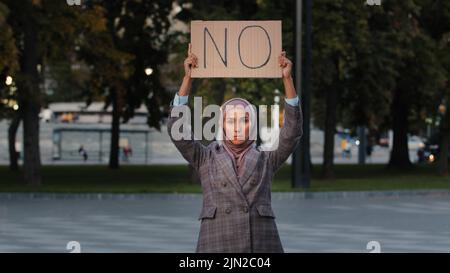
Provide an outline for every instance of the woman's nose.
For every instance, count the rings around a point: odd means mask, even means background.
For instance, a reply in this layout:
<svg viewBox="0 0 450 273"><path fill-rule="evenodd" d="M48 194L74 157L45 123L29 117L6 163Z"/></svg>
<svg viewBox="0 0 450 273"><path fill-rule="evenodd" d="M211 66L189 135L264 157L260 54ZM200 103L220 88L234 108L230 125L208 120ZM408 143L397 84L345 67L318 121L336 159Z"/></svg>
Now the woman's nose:
<svg viewBox="0 0 450 273"><path fill-rule="evenodd" d="M240 127L243 127L238 124L235 124L234 131L235 132L237 133L242 131L242 128Z"/></svg>

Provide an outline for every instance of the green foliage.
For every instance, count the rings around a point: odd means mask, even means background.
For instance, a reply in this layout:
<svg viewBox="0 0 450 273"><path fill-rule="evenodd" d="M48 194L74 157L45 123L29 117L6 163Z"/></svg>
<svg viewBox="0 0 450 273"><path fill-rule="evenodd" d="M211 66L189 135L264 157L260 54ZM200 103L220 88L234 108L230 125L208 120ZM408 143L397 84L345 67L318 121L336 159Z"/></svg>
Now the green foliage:
<svg viewBox="0 0 450 273"><path fill-rule="evenodd" d="M360 1L317 0L313 2L313 85L313 110L315 124L323 129L325 106L325 94L332 88L338 91L338 123L347 128L354 128L359 125L364 125L372 129L383 131L391 127L392 110L391 105L396 90L406 90L406 94L402 99L409 107L410 131L417 132L424 124L424 117L435 112L440 101L439 90L445 80L446 69L442 66L442 58L438 58L440 44L426 28L427 24L436 25L425 12L428 7L426 1L384 1L381 6L372 6L362 5ZM437 6L444 6L443 1L435 1L436 5L430 5L429 9L436 11Z"/></svg>
<svg viewBox="0 0 450 273"><path fill-rule="evenodd" d="M6 86L6 77L9 76L14 77L19 65L18 62L18 52L12 30L7 21L9 14L7 6L0 2L0 119L4 118L8 118L14 114L11 104L16 100L16 97L11 86Z"/></svg>
<svg viewBox="0 0 450 273"><path fill-rule="evenodd" d="M108 13L109 20L115 19L118 23L114 28L118 34L114 39L119 49L134 57L130 63L132 72L126 83L127 89L125 97L126 103L123 114L124 121L126 121L134 115L134 110L144 102L148 110L148 125L160 129L160 122L164 114L164 106L168 105L170 99L161 83L161 77L160 66L167 62L169 43L172 37L168 34L170 26L169 15L172 10L172 2L164 0L154 1L135 1L117 1L115 4L105 3ZM145 69L151 68L153 72L151 75L146 75Z"/></svg>

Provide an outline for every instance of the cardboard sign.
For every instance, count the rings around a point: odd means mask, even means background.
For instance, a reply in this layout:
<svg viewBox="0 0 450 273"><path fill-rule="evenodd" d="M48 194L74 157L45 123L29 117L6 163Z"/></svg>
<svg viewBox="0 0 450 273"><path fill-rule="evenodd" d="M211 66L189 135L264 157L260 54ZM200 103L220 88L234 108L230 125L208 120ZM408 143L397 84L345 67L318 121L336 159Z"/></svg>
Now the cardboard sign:
<svg viewBox="0 0 450 273"><path fill-rule="evenodd" d="M238 78L280 78L283 70L279 67L278 58L282 51L282 36L281 21L191 21L191 37L192 53L196 55L198 59L198 67L193 70L191 76L195 78L231 77Z"/></svg>

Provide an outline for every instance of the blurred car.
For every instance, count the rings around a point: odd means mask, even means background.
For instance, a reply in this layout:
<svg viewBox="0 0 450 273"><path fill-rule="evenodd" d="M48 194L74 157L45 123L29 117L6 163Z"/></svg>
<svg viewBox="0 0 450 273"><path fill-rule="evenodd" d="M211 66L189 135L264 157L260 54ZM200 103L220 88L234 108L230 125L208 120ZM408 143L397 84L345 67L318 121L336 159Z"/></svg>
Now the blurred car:
<svg viewBox="0 0 450 273"><path fill-rule="evenodd" d="M423 139L421 137L414 135L408 137L408 149L413 150L415 150L426 147L425 146L425 143Z"/></svg>
<svg viewBox="0 0 450 273"><path fill-rule="evenodd" d="M440 154L440 148L438 142L439 138L439 134L434 134L436 135L431 136L429 140L425 142L423 147L422 147L417 150L418 162L419 163L431 163L436 162L439 160ZM449 150L447 154L447 159L450 164L450 147Z"/></svg>
<svg viewBox="0 0 450 273"><path fill-rule="evenodd" d="M378 145L382 147L389 147L389 137L381 137L380 139L379 137Z"/></svg>

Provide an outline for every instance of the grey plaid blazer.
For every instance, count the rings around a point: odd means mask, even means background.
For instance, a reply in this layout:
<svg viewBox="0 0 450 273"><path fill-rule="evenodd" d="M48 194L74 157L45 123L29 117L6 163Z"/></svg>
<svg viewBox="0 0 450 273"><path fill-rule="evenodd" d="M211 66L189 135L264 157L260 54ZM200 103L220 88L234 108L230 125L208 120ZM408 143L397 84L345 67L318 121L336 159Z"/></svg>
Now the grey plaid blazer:
<svg viewBox="0 0 450 273"><path fill-rule="evenodd" d="M261 151L256 147L248 151L245 157L245 171L239 182L232 163L231 158L221 145L214 141L206 147L198 141L192 139L192 131L189 139L176 141L172 140L185 159L194 167L200 177L203 194L203 204L199 219L201 223L196 252L232 252L236 253L253 252L284 252L279 236L275 220L275 216L271 206L271 182L275 173L294 150L303 133L302 128L303 118L300 103L298 107L289 105L285 101L285 120L280 132L278 149L274 151ZM169 136L173 124L179 117L170 116L168 122Z"/></svg>

